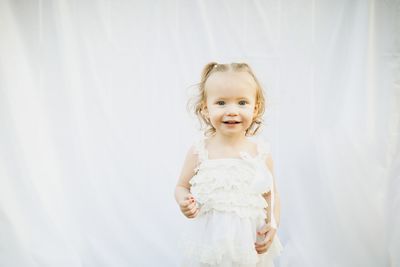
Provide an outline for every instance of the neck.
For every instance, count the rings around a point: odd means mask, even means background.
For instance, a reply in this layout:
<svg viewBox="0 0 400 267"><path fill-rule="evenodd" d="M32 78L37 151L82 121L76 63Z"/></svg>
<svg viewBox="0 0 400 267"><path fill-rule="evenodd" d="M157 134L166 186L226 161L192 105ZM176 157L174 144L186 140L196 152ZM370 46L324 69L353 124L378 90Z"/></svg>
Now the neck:
<svg viewBox="0 0 400 267"><path fill-rule="evenodd" d="M245 135L243 132L243 135L233 135L231 136L223 135L216 133L214 137L214 140L219 143L225 146L230 146L235 147L241 145L245 139Z"/></svg>

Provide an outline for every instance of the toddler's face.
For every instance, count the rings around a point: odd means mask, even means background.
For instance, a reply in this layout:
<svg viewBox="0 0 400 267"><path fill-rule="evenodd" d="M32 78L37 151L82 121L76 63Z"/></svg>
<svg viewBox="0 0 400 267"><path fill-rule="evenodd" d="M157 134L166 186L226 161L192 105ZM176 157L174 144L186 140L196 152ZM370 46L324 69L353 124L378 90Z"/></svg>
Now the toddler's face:
<svg viewBox="0 0 400 267"><path fill-rule="evenodd" d="M214 72L206 81L205 87L207 98L206 102L205 115L209 118L211 123L216 130L216 133L229 136L234 135L244 135L245 132L250 126L256 113L255 105L256 99L256 84L252 76L246 72Z"/></svg>

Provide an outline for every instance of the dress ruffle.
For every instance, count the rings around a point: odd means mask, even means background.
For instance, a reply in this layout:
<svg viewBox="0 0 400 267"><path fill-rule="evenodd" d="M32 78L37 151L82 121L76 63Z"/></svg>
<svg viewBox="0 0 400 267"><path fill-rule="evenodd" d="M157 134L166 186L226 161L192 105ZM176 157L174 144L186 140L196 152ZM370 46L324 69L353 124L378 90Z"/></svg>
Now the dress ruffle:
<svg viewBox="0 0 400 267"><path fill-rule="evenodd" d="M184 262L183 266L187 267L206 266L231 266L253 266L265 266L264 263L271 262L273 258L277 256L281 253L282 247L280 241L276 235L268 251L263 254L257 254L254 244L257 240L256 232L265 224L263 219L238 218L234 213L211 211L210 216L200 216L194 219L191 231L184 236L183 247L185 254Z"/></svg>
<svg viewBox="0 0 400 267"><path fill-rule="evenodd" d="M263 227L267 216L266 209L268 205L262 194L269 191L273 183L272 175L265 165L266 149L265 143L259 146L259 153L257 157L252 157L247 153L241 153L241 158L208 159L208 153L204 148L204 139L196 144L196 149L199 156L200 164L196 169L196 173L190 181L191 187L190 191L198 203L200 211L196 218L191 220L190 227L182 240L185 258L183 267L208 267L212 266L225 267L268 267L273 266L273 258L280 254L282 246L276 235L268 251L263 254L257 254L254 244L257 240L256 232Z"/></svg>
<svg viewBox="0 0 400 267"><path fill-rule="evenodd" d="M268 205L266 201L261 194L269 190L269 183L268 176L260 177L257 167L259 163L248 160L234 159L230 160L214 160L204 161L201 165L199 171L190 181L191 187L191 192L200 205L200 215L208 212L212 210L231 212L236 212L238 216L242 217L261 218L266 218L265 210Z"/></svg>

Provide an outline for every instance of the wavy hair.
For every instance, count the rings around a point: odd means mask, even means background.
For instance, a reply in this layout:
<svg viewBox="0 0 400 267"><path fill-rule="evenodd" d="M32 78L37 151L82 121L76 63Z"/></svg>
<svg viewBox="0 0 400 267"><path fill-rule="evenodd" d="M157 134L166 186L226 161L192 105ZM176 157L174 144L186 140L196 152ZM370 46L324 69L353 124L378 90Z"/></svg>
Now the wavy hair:
<svg viewBox="0 0 400 267"><path fill-rule="evenodd" d="M262 123L262 117L265 110L266 102L262 88L254 73L248 64L242 63L219 64L215 62L211 62L206 64L202 71L200 83L197 84L198 91L196 96L190 99L189 98L188 107L198 117L200 124L205 136L211 136L215 134L216 130L212 125L208 118L204 115L204 109L206 105L207 94L205 86L207 80L212 73L219 72L226 72L230 71L237 72L246 72L250 74L253 78L257 87L256 90L256 100L255 107L257 108L257 112L254 117L252 122L248 129L246 129L245 136L251 136L255 135L258 131Z"/></svg>

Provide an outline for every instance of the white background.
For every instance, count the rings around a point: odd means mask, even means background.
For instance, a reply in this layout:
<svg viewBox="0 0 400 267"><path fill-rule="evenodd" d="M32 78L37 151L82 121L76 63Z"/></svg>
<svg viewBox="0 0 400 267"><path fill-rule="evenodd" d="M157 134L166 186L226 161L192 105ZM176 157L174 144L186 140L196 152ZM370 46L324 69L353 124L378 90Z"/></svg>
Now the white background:
<svg viewBox="0 0 400 267"><path fill-rule="evenodd" d="M172 1L84 0L56 1L0 0L0 266L10 267L53 266L57 267L142 266L179 266L180 255L177 240L182 228L190 222L181 215L173 197L173 192L187 149L200 134L198 120L186 110L186 102L194 91L204 65L212 60L220 63L245 62L250 64L263 85L269 102L261 137L271 141L277 182L282 204L281 226L278 232L284 248L276 266L312 267L317 266L400 266L400 143L400 19L400 0L357 0L195 1L180 0Z"/></svg>

